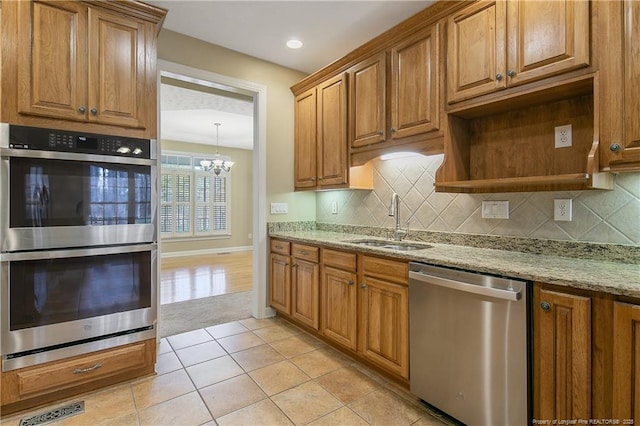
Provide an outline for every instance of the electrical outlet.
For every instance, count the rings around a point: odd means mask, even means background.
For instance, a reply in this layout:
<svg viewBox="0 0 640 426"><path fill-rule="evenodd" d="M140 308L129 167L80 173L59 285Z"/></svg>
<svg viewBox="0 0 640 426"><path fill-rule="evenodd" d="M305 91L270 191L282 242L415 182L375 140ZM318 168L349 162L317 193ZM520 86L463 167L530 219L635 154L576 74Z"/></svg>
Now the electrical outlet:
<svg viewBox="0 0 640 426"><path fill-rule="evenodd" d="M482 218L489 219L509 219L509 201L482 201Z"/></svg>
<svg viewBox="0 0 640 426"><path fill-rule="evenodd" d="M572 221L572 199L554 199L554 221Z"/></svg>
<svg viewBox="0 0 640 426"><path fill-rule="evenodd" d="M555 148L559 148L570 147L572 146L572 127L570 124L568 125L559 126L555 127Z"/></svg>
<svg viewBox="0 0 640 426"><path fill-rule="evenodd" d="M336 201L332 201L331 206L331 213L333 214L337 214L337 203Z"/></svg>

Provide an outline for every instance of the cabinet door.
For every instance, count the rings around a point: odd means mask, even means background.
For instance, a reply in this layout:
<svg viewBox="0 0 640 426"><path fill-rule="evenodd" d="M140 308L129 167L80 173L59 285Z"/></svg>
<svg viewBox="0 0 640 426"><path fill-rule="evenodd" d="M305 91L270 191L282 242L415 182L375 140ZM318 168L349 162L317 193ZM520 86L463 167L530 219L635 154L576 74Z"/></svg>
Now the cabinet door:
<svg viewBox="0 0 640 426"><path fill-rule="evenodd" d="M506 79L504 75L506 68L506 6L503 0L497 1L480 1L465 8L449 17L447 25L447 60L448 102L450 103L492 92L506 87Z"/></svg>
<svg viewBox="0 0 640 426"><path fill-rule="evenodd" d="M18 63L18 108L20 113L69 120L86 120L86 101L87 79L86 56L87 52L86 39L87 26L86 7L76 2L31 2L23 1L18 3L19 12Z"/></svg>
<svg viewBox="0 0 640 426"><path fill-rule="evenodd" d="M589 65L590 53L589 1L562 0L564 1L508 1L508 55L508 85L519 84Z"/></svg>
<svg viewBox="0 0 640 426"><path fill-rule="evenodd" d="M633 419L635 424L640 424L640 306L623 303L614 302L614 332L613 351L614 355L613 366L613 399L614 405L612 417L616 419Z"/></svg>
<svg viewBox="0 0 640 426"><path fill-rule="evenodd" d="M534 419L589 419L591 412L591 303L590 298L544 290L535 286L533 311L534 325Z"/></svg>
<svg viewBox="0 0 640 426"><path fill-rule="evenodd" d="M633 0L625 0L623 4L624 34L624 103L624 134L622 157L623 162L628 164L627 168L631 170L640 170L640 119L640 97L638 93L638 83L640 79L640 37L640 2Z"/></svg>
<svg viewBox="0 0 640 426"><path fill-rule="evenodd" d="M361 285L362 329L362 352L363 356L385 369L402 377L408 379L408 287L395 284L365 276L364 281Z"/></svg>
<svg viewBox="0 0 640 426"><path fill-rule="evenodd" d="M352 149L386 141L386 52L355 65L349 72L349 92L350 144Z"/></svg>
<svg viewBox="0 0 640 426"><path fill-rule="evenodd" d="M271 253L270 258L270 305L275 309L285 314L290 315L291 299L291 269L289 263L289 256Z"/></svg>
<svg viewBox="0 0 640 426"><path fill-rule="evenodd" d="M439 128L440 109L439 104L439 27L438 24L392 48L392 61L391 70L392 76L391 109L391 138L396 139L430 132Z"/></svg>
<svg viewBox="0 0 640 426"><path fill-rule="evenodd" d="M357 292L355 283L357 278L355 273L324 266L322 273L322 333L329 339L354 351L357 349L357 299L356 301Z"/></svg>
<svg viewBox="0 0 640 426"><path fill-rule="evenodd" d="M292 280L291 284L292 290L292 300L291 313L293 317L304 324L317 330L319 329L319 264L295 258L294 257L292 267Z"/></svg>
<svg viewBox="0 0 640 426"><path fill-rule="evenodd" d="M316 125L316 89L313 88L295 97L294 122L294 185L296 189L313 188L316 186L316 153L317 147L316 140L317 136Z"/></svg>
<svg viewBox="0 0 640 426"><path fill-rule="evenodd" d="M139 128L145 128L144 104L146 81L145 23L95 8L89 8L89 54L88 58L89 68L88 86L89 94L89 120L112 125Z"/></svg>
<svg viewBox="0 0 640 426"><path fill-rule="evenodd" d="M347 132L347 90L346 86L347 74L342 74L331 79L317 86L317 156L318 186L325 186L340 185L348 183Z"/></svg>

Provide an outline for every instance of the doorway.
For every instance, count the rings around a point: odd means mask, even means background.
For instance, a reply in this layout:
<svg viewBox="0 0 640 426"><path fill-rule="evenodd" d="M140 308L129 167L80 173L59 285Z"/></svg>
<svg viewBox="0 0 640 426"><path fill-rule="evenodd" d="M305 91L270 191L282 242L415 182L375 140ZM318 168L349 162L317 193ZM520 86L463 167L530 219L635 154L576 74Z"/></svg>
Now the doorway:
<svg viewBox="0 0 640 426"><path fill-rule="evenodd" d="M161 60L159 62L160 75L159 79L169 79L190 85L198 85L209 91L223 91L237 97L248 97L252 99L253 115L253 143L251 159L252 174L251 229L251 241L248 247L251 253L252 261L251 300L251 315L257 318L263 318L274 314L267 304L265 280L266 274L266 241L267 237L266 212L266 86L233 78ZM160 242L160 249L161 254L164 242ZM163 314L160 314L160 322Z"/></svg>

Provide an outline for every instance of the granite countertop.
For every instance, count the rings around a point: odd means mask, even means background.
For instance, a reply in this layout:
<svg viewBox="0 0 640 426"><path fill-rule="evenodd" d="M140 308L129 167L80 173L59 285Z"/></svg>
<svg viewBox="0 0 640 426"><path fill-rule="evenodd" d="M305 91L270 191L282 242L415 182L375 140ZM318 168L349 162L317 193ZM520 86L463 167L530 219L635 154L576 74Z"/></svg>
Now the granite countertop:
<svg viewBox="0 0 640 426"><path fill-rule="evenodd" d="M473 271L582 289L601 291L614 294L640 298L640 265L636 264L572 258L468 246L426 242L433 247L419 250L403 251L355 244L348 241L368 239L384 239L379 237L373 237L347 233L316 230L308 231L273 231L268 235L298 242L321 245L327 247L423 262L435 265L459 268Z"/></svg>

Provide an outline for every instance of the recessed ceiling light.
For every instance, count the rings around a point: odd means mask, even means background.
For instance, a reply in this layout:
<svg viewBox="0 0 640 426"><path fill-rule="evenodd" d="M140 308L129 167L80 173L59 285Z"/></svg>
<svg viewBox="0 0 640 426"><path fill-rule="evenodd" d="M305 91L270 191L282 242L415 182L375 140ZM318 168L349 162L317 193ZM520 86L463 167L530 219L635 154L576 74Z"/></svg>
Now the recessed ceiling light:
<svg viewBox="0 0 640 426"><path fill-rule="evenodd" d="M297 49L301 47L302 47L303 43L299 40L295 39L291 39L286 42L287 47L291 48L292 49Z"/></svg>

